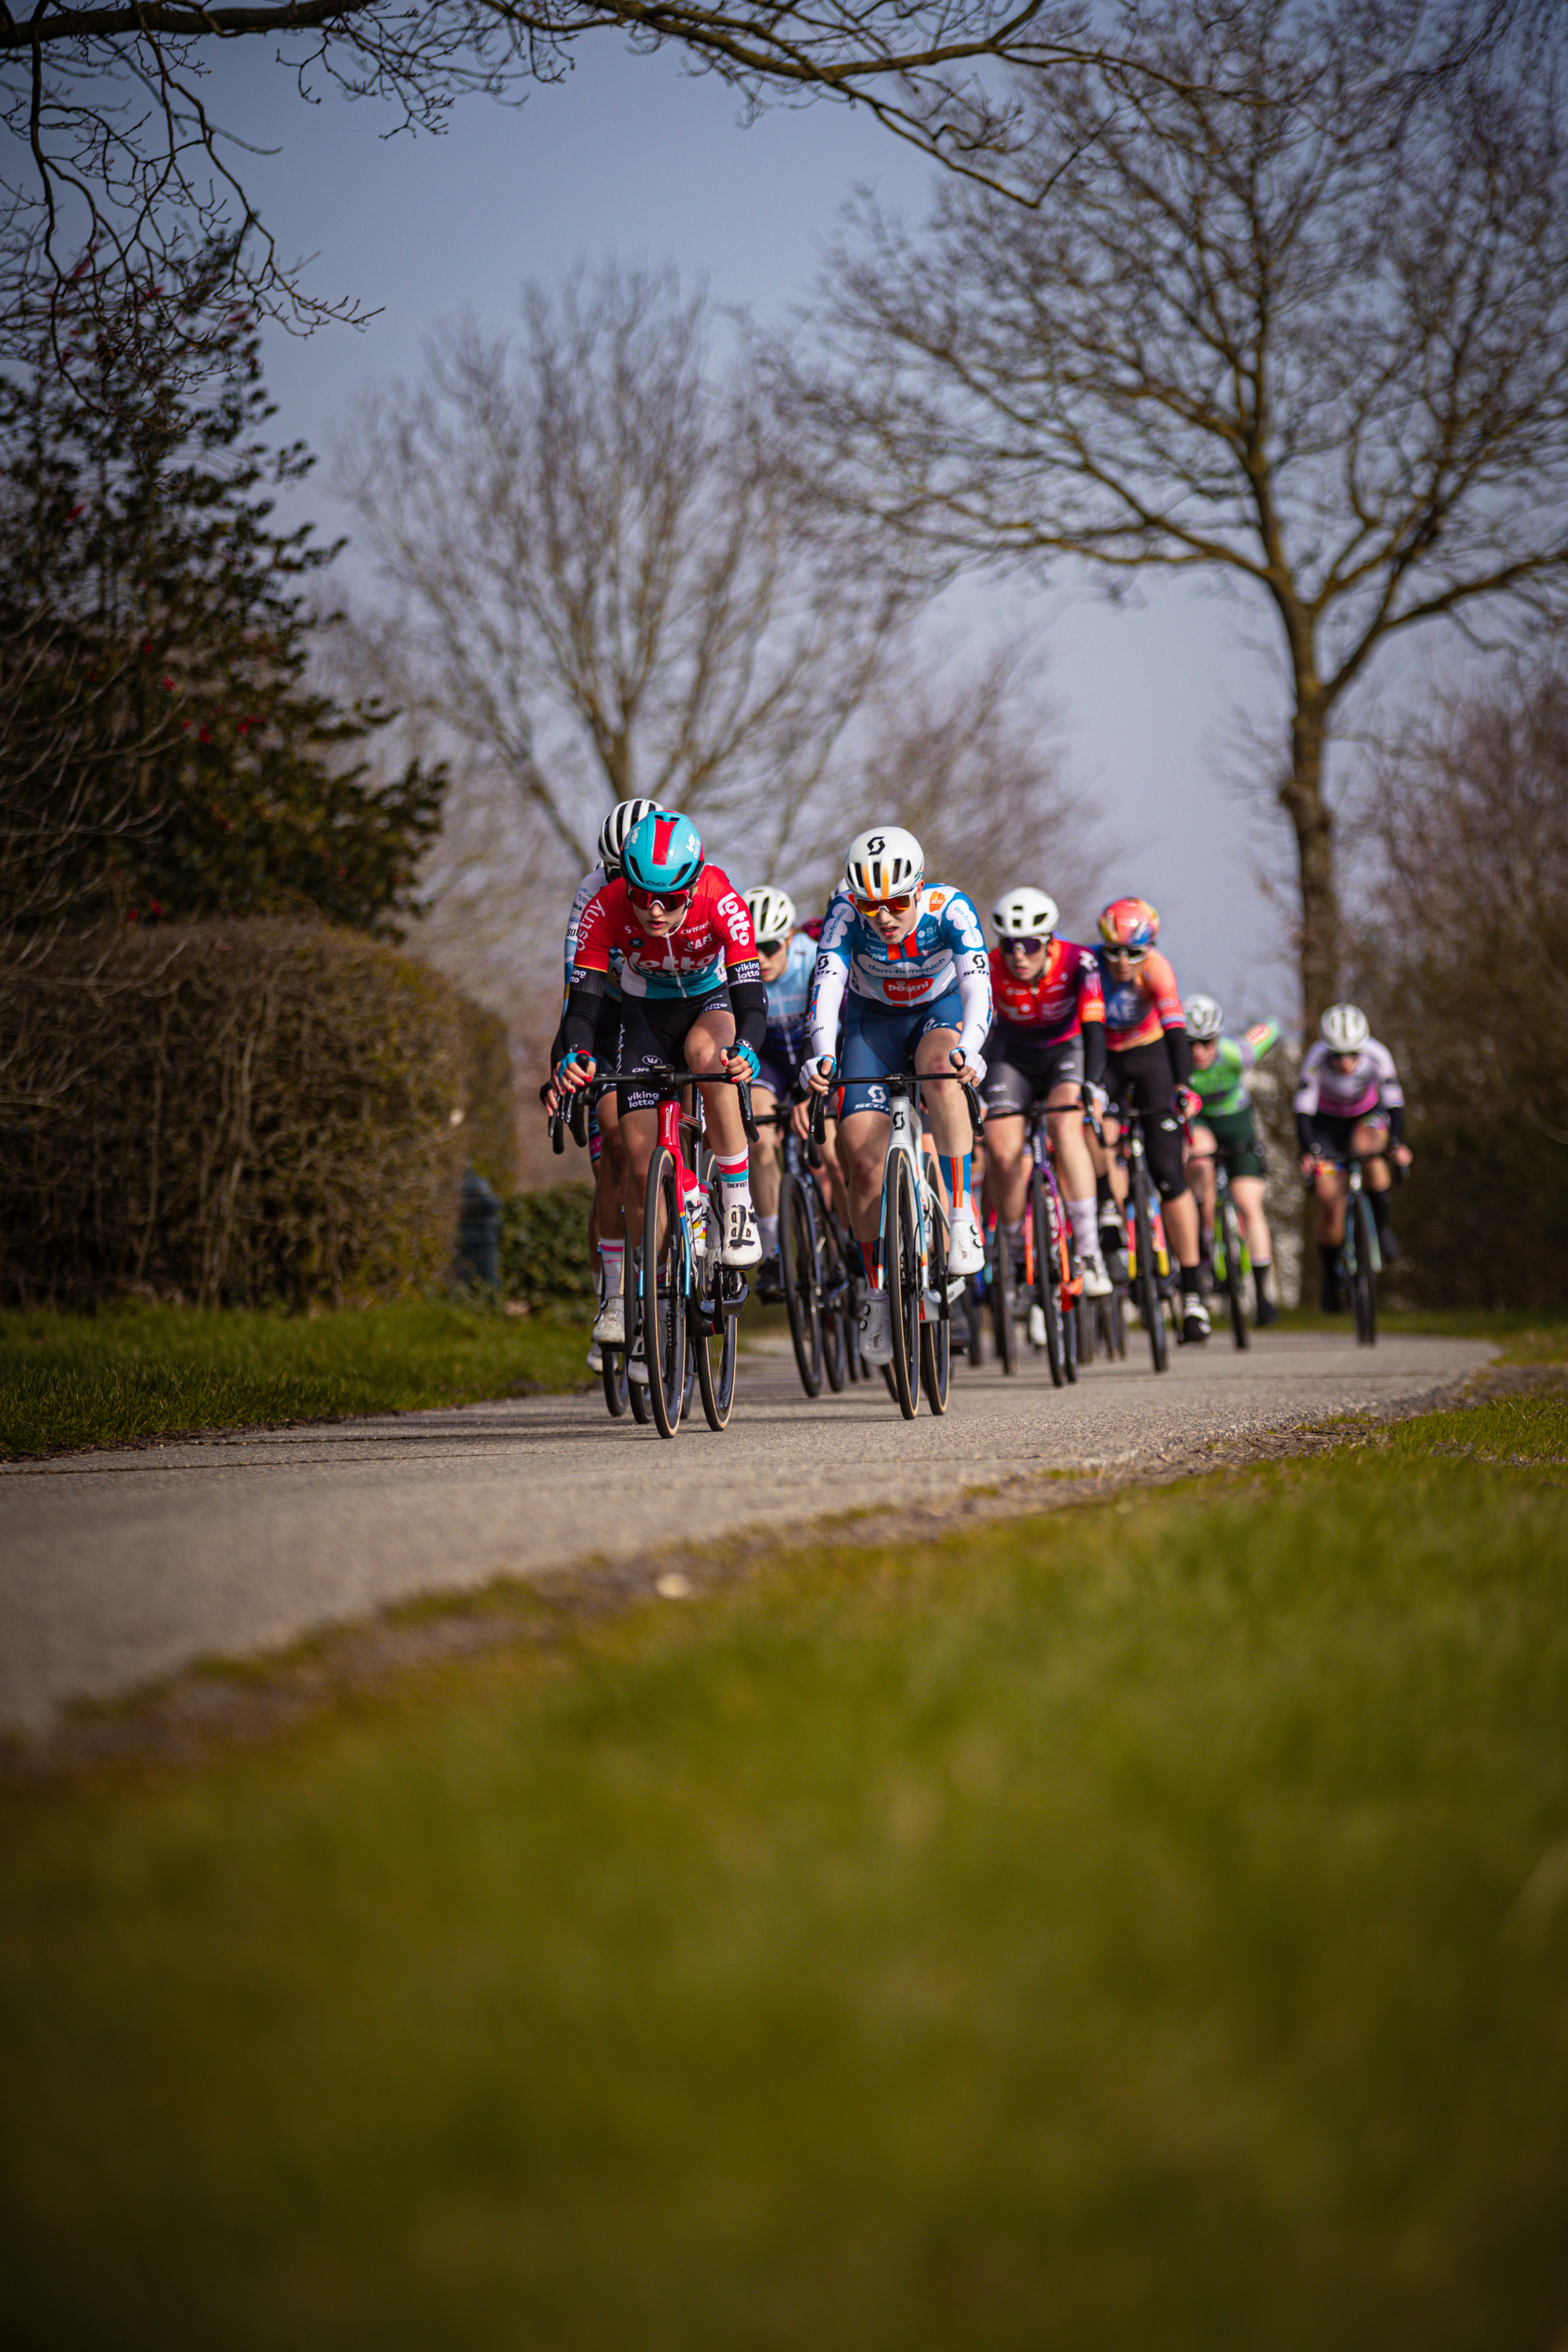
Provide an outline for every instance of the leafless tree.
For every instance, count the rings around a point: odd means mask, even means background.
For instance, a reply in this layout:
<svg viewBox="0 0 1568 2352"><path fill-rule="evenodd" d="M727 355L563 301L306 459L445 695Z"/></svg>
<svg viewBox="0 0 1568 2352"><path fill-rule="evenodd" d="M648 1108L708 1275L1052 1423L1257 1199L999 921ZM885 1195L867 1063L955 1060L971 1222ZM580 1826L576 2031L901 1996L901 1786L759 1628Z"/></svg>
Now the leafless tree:
<svg viewBox="0 0 1568 2352"><path fill-rule="evenodd" d="M1446 7L1439 0L1131 0L1124 27L1148 74L1072 69L1031 100L1037 151L1054 193L1036 215L956 181L940 190L927 235L914 235L863 205L857 236L826 274L830 355L816 381L796 380L841 490L942 563L1088 562L1114 595L1157 566L1226 583L1272 613L1289 699L1286 740L1272 787L1295 836L1302 994L1310 1017L1335 991L1341 949L1334 809L1325 762L1331 735L1381 648L1440 618L1480 639L1560 610L1568 586L1568 184L1560 109L1561 14Z"/></svg>
<svg viewBox="0 0 1568 2352"><path fill-rule="evenodd" d="M362 641L405 709L467 756L469 788L519 802L578 871L592 862L602 817L616 799L647 793L721 829L743 820L758 860L776 863L820 794L846 729L888 656L910 604L904 583L875 564L863 535L827 527L777 446L745 352L722 374L709 367L710 309L704 295L683 296L673 275L607 268L591 284L525 290L521 346L463 325L432 345L426 382L366 400L336 471L376 569L382 603L362 626Z"/></svg>
<svg viewBox="0 0 1568 2352"><path fill-rule="evenodd" d="M236 296L300 328L356 310L316 296L277 249L244 186L243 144L213 118L205 84L219 43L249 45L258 68L293 79L302 98L380 100L405 130L442 131L457 100L475 93L519 105L531 86L562 80L584 40L607 33L646 54L669 48L729 86L747 116L773 103L829 99L867 110L895 133L957 168L994 173L1016 143L1017 110L986 83L985 68L1004 59L1047 71L1064 60L1098 53L1092 0L813 0L809 6L751 0L721 6L693 0L445 0L414 10L390 0L250 0L208 7L195 0L141 0L87 7L49 0L16 13L0 0L0 110L18 158L0 184L1 250L14 303L65 284L84 242L94 271L137 284L153 299L173 252L222 234L233 238Z"/></svg>

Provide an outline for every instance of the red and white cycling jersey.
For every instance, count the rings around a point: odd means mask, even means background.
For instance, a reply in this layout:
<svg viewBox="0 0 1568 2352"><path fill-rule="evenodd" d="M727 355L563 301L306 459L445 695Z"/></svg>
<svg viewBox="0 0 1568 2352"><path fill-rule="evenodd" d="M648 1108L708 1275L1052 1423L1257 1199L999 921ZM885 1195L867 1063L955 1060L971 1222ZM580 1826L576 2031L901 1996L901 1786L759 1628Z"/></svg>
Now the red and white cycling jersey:
<svg viewBox="0 0 1568 2352"><path fill-rule="evenodd" d="M600 889L583 910L576 940L575 971L609 972L616 951L621 956L620 982L623 994L655 999L692 998L709 994L723 984L728 968L756 961L756 943L750 910L721 869L705 864L680 926L666 938L654 938L643 930L633 915L624 878L616 878Z"/></svg>
<svg viewBox="0 0 1568 2352"><path fill-rule="evenodd" d="M1054 938L1047 945L1043 971L1033 980L1018 977L1000 948L990 950L990 966L995 1018L1005 1027L1029 1031L1031 1043L1052 1043L1079 1035L1084 1021L1104 1022L1104 1003L1098 965L1093 950Z"/></svg>

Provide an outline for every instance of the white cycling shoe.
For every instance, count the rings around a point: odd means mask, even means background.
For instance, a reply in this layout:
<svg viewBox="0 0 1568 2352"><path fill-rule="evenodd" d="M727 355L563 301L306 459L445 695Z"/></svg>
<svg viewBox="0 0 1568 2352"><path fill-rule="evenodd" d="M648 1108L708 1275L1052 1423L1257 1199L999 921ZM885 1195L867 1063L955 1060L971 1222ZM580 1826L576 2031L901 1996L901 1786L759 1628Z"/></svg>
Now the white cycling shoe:
<svg viewBox="0 0 1568 2352"><path fill-rule="evenodd" d="M625 1302L623 1294L618 1290L602 1302L595 1319L592 1335L595 1349L607 1346L623 1347L626 1339Z"/></svg>
<svg viewBox="0 0 1568 2352"><path fill-rule="evenodd" d="M647 1388L649 1384L643 1334L640 1328L627 1354L626 1370L628 1381L641 1388Z"/></svg>
<svg viewBox="0 0 1568 2352"><path fill-rule="evenodd" d="M753 1205L748 1198L727 1203L721 1260L726 1266L742 1266L759 1264L763 1254Z"/></svg>
<svg viewBox="0 0 1568 2352"><path fill-rule="evenodd" d="M964 1208L956 1212L952 1218L949 1239L948 1265L952 1274L967 1276L981 1271L984 1264L984 1239L972 1209Z"/></svg>
<svg viewBox="0 0 1568 2352"><path fill-rule="evenodd" d="M1091 1257L1086 1256L1081 1259L1082 1294L1088 1297L1100 1297L1110 1296L1113 1286L1102 1258L1097 1255Z"/></svg>
<svg viewBox="0 0 1568 2352"><path fill-rule="evenodd" d="M866 1362L878 1366L889 1364L892 1359L891 1322L889 1295L884 1289L869 1290L861 1303L858 1318L860 1354Z"/></svg>
<svg viewBox="0 0 1568 2352"><path fill-rule="evenodd" d="M587 1368L594 1373L598 1374L602 1372L604 1360L598 1341L591 1341L590 1347L586 1353L585 1360Z"/></svg>

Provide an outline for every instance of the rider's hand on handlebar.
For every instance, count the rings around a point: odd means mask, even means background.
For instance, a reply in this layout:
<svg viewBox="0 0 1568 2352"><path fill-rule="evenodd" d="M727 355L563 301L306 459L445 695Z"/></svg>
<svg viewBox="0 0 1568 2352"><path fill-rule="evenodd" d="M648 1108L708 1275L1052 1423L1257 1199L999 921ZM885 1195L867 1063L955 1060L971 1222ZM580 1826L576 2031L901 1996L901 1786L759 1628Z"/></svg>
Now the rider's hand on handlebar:
<svg viewBox="0 0 1568 2352"><path fill-rule="evenodd" d="M826 1095L831 1087L836 1069L834 1057L826 1056L819 1060L808 1060L803 1066L802 1076L814 1094Z"/></svg>
<svg viewBox="0 0 1568 2352"><path fill-rule="evenodd" d="M1413 1153L1407 1146L1402 1142L1393 1145L1390 1156L1397 1165L1403 1169L1411 1166L1413 1160Z"/></svg>
<svg viewBox="0 0 1568 2352"><path fill-rule="evenodd" d="M980 1070L965 1057L963 1048L953 1048L950 1055L950 1061L955 1074L963 1083L973 1086L978 1086L980 1079Z"/></svg>
<svg viewBox="0 0 1568 2352"><path fill-rule="evenodd" d="M552 1083L563 1095L570 1095L591 1084L595 1074L596 1065L593 1058L574 1051L564 1056L554 1070Z"/></svg>
<svg viewBox="0 0 1568 2352"><path fill-rule="evenodd" d="M803 1100L794 1104L790 1110L790 1127L796 1137L804 1141L809 1138L811 1106L810 1101Z"/></svg>

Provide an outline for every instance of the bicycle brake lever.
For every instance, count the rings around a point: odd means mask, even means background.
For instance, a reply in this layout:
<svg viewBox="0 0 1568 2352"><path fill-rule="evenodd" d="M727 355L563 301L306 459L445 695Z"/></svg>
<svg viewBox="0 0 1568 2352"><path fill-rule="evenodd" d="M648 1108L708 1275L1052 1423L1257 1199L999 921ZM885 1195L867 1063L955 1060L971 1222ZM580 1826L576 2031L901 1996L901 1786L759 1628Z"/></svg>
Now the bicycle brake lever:
<svg viewBox="0 0 1568 2352"><path fill-rule="evenodd" d="M750 1082L742 1080L736 1083L745 1133L750 1142L755 1144L760 1140L760 1129L752 1113Z"/></svg>
<svg viewBox="0 0 1568 2352"><path fill-rule="evenodd" d="M963 1091L970 1113L973 1139L982 1140L984 1122L984 1114L977 1090L971 1082L964 1081Z"/></svg>
<svg viewBox="0 0 1568 2352"><path fill-rule="evenodd" d="M810 1143L819 1150L825 1142L826 1113L826 1095L813 1092L808 1129Z"/></svg>
<svg viewBox="0 0 1568 2352"><path fill-rule="evenodd" d="M589 1105L588 1089L581 1089L574 1098L569 1122L574 1143L580 1149L586 1148Z"/></svg>
<svg viewBox="0 0 1568 2352"><path fill-rule="evenodd" d="M552 1150L557 1156L564 1152L564 1115L560 1109L550 1117L549 1130Z"/></svg>

